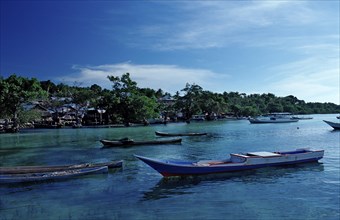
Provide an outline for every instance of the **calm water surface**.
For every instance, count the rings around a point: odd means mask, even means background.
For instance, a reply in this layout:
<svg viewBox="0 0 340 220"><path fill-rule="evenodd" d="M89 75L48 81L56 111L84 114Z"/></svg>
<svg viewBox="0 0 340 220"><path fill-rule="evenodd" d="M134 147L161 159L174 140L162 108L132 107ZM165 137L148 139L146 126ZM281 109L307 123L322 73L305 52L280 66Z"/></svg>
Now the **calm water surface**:
<svg viewBox="0 0 340 220"><path fill-rule="evenodd" d="M314 119L285 124L250 124L247 120L233 121L222 121L187 124L183 123L144 127L89 129L32 130L25 130L18 134L0 134L0 166L69 164L85 162L94 162L124 159L124 168L111 171L107 174L100 174L60 181L10 185L0 185L0 219L340 219L340 132L334 130L321 120L339 121L332 115L313 115ZM223 159L231 153L254 151L266 151L291 150L306 147L325 150L325 156L320 162L286 167L267 168L230 174L213 175L198 177L176 178L166 179L142 162L134 158L133 154L157 158L165 158L189 160L212 159ZM208 137L183 137L183 144L102 149L99 139L113 139L127 137L137 140L156 139L154 131L177 132L210 132Z"/></svg>

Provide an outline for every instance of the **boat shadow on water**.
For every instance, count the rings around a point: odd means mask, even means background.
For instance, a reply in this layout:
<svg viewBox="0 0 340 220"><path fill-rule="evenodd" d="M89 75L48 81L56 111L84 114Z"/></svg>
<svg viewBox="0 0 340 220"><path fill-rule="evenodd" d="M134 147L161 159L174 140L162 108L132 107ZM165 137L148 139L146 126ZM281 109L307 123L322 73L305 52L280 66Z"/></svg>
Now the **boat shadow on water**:
<svg viewBox="0 0 340 220"><path fill-rule="evenodd" d="M286 178L299 172L322 172L324 168L323 164L319 162L312 162L310 163L300 164L280 166L263 168L257 169L226 173L191 176L175 177L163 178L153 187L149 190L144 192L142 200L156 200L174 197L173 196L196 193L191 191L189 190L196 186L203 184L220 184L224 181L241 182L245 184L250 183L261 183L265 184L277 182L280 178L285 177Z"/></svg>

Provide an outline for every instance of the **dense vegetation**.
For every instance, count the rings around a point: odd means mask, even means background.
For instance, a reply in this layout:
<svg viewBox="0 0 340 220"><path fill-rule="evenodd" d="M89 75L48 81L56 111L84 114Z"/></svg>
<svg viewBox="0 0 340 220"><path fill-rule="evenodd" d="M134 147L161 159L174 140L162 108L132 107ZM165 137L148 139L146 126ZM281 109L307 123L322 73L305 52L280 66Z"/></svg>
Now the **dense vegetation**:
<svg viewBox="0 0 340 220"><path fill-rule="evenodd" d="M6 78L0 77L0 118L15 118L19 117L21 121L32 120L32 118L38 117L36 113L32 112L24 112L22 109L22 104L30 101L38 100L43 101L48 108L55 109L60 106L67 103L75 103L78 109L93 107L99 109L105 109L109 118L106 119L106 123L112 122L117 123L139 122L145 119L158 117L161 113L165 116L172 116L181 111L184 119L188 119L196 114L217 115L228 114L236 116L253 116L273 112L291 112L295 114L309 114L340 113L340 106L333 103L307 103L291 95L286 97L278 97L271 93L265 94L249 94L234 92L215 93L204 90L199 85L193 84L186 84L184 88L172 96L168 93L163 92L161 89L155 90L148 88L139 88L136 82L131 79L129 73L125 73L120 77L108 76L108 80L112 81L112 89L104 89L95 84L89 87L83 87L75 85L71 86L61 83L57 85L50 81L39 81L33 77L31 79L18 76L14 74ZM157 101L166 95L173 98L172 105Z"/></svg>

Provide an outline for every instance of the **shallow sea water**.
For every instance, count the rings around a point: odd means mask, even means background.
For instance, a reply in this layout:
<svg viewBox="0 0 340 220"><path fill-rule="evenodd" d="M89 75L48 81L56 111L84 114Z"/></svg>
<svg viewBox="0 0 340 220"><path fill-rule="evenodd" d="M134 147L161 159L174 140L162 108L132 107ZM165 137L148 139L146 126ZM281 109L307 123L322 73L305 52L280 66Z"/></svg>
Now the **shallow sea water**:
<svg viewBox="0 0 340 220"><path fill-rule="evenodd" d="M247 120L229 121L231 120L187 124L183 123L142 127L89 129L25 130L17 134L0 134L0 166L69 164L87 162L98 162L124 159L124 169L115 169L106 174L99 174L64 180L22 184L0 185L0 219L340 219L340 131L335 131L321 120L339 121L335 115L312 115L313 120L302 120L296 123L278 124L250 124ZM325 157L318 163L312 163L283 167L268 168L225 174L166 179L144 163L135 158L133 154L156 158L192 160L211 159L225 159L231 153L254 151L266 151L291 150L305 147L325 150ZM101 149L100 139L114 139L129 137L136 140L155 139L154 131L177 132L208 132L209 136L195 137L183 137L182 144Z"/></svg>

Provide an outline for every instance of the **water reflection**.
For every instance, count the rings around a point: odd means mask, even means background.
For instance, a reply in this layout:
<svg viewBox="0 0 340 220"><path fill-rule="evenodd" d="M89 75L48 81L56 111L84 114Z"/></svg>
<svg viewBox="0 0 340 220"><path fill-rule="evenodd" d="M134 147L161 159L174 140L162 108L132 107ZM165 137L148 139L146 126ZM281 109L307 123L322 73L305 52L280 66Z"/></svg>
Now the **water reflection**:
<svg viewBox="0 0 340 220"><path fill-rule="evenodd" d="M195 193L189 190L196 186L203 184L218 184L223 183L223 181L241 182L244 184L248 184L259 183L268 184L275 183L281 179L279 178L295 178L295 174L298 174L302 172L322 172L324 169L323 163L316 162L314 163L300 164L296 165L292 165L281 167L274 167L251 170L229 173L218 174L214 174L199 176L177 177L167 178L163 178L153 187L148 191L144 192L143 200L155 200L173 197L174 196Z"/></svg>

